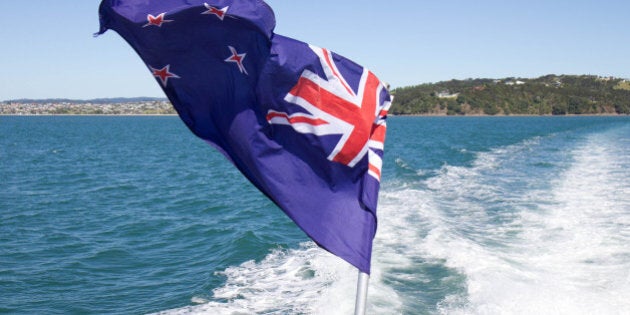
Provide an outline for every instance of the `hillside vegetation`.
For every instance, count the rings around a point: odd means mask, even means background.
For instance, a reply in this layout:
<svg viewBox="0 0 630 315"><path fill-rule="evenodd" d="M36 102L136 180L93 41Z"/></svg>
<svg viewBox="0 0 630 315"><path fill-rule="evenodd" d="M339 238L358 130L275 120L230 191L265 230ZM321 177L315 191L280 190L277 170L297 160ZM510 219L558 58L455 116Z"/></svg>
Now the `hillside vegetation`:
<svg viewBox="0 0 630 315"><path fill-rule="evenodd" d="M394 89L392 93L396 98L390 111L393 115L552 115L583 114L630 114L630 83L624 79L592 76L549 75L533 79L507 78L498 80L488 79L455 80Z"/></svg>

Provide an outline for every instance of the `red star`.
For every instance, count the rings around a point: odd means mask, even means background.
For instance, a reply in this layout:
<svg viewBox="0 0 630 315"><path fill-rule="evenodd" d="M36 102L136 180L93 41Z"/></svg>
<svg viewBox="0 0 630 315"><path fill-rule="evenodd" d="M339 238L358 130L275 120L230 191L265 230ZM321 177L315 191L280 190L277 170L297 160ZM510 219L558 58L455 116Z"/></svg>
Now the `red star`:
<svg viewBox="0 0 630 315"><path fill-rule="evenodd" d="M211 14L215 15L221 20L223 20L228 10L229 6L219 9L219 8L208 5L210 4L204 3L204 5L208 10L202 13L203 14Z"/></svg>
<svg viewBox="0 0 630 315"><path fill-rule="evenodd" d="M233 55L224 60L226 61L224 62L231 62L236 63L238 67L240 72L243 73L248 74L243 64L243 61L246 55L246 53L240 54L238 54L234 47L230 46L228 46L228 47L232 54Z"/></svg>
<svg viewBox="0 0 630 315"><path fill-rule="evenodd" d="M167 65L161 69L158 69L151 67L150 68L152 72L153 76L160 79L161 82L164 87L168 86L167 85L169 77L170 78L180 78L180 77L170 71L170 65Z"/></svg>
<svg viewBox="0 0 630 315"><path fill-rule="evenodd" d="M167 13L162 13L157 16L157 17L150 14L149 13L147 17L148 23L143 26L144 27L152 26L152 25L156 26L161 27L163 23L172 22L174 21L172 20L165 20L165 14Z"/></svg>

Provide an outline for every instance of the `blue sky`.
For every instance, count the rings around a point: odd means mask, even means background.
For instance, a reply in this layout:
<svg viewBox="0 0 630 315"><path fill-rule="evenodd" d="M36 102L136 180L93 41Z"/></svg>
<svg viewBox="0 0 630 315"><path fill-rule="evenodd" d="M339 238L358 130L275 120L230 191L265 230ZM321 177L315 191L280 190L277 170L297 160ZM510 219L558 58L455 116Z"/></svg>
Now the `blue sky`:
<svg viewBox="0 0 630 315"><path fill-rule="evenodd" d="M630 78L630 0L531 0L525 1L471 0L395 0L389 1L269 0L278 20L275 32L333 50L371 69L382 79L397 87L454 79L476 78L535 77L547 74L588 74ZM23 98L75 98L163 96L159 86L137 56L117 34L111 31L97 38L91 37L98 29L97 11L100 0L66 0L46 1L0 0L0 100Z"/></svg>

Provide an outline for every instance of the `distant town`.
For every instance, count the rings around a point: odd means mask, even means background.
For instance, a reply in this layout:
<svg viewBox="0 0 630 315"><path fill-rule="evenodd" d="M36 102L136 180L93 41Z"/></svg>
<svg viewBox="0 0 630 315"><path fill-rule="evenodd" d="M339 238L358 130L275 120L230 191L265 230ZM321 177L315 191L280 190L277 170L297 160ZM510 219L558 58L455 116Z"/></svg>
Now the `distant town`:
<svg viewBox="0 0 630 315"><path fill-rule="evenodd" d="M177 114L170 102L166 100L146 99L101 99L99 100L86 101L72 100L17 100L0 102L0 115L172 115Z"/></svg>

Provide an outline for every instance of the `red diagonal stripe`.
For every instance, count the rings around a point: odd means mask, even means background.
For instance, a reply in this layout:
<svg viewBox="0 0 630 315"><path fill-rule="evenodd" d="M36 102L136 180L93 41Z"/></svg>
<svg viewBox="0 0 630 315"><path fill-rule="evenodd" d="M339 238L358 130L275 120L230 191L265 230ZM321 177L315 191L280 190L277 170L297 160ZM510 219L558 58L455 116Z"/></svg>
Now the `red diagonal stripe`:
<svg viewBox="0 0 630 315"><path fill-rule="evenodd" d="M377 179L379 179L380 181L381 175L381 170L377 167L372 164L369 164L369 170L373 172L377 175Z"/></svg>
<svg viewBox="0 0 630 315"><path fill-rule="evenodd" d="M354 126L349 138L339 153L335 156L333 160L342 164L349 165L361 152L370 137L372 126L375 116L377 98L376 91L379 85L378 79L369 71L365 85L363 99L362 103L360 107L334 94L318 85L314 82L308 79L301 77L296 85L289 93L302 98L314 106Z"/></svg>

